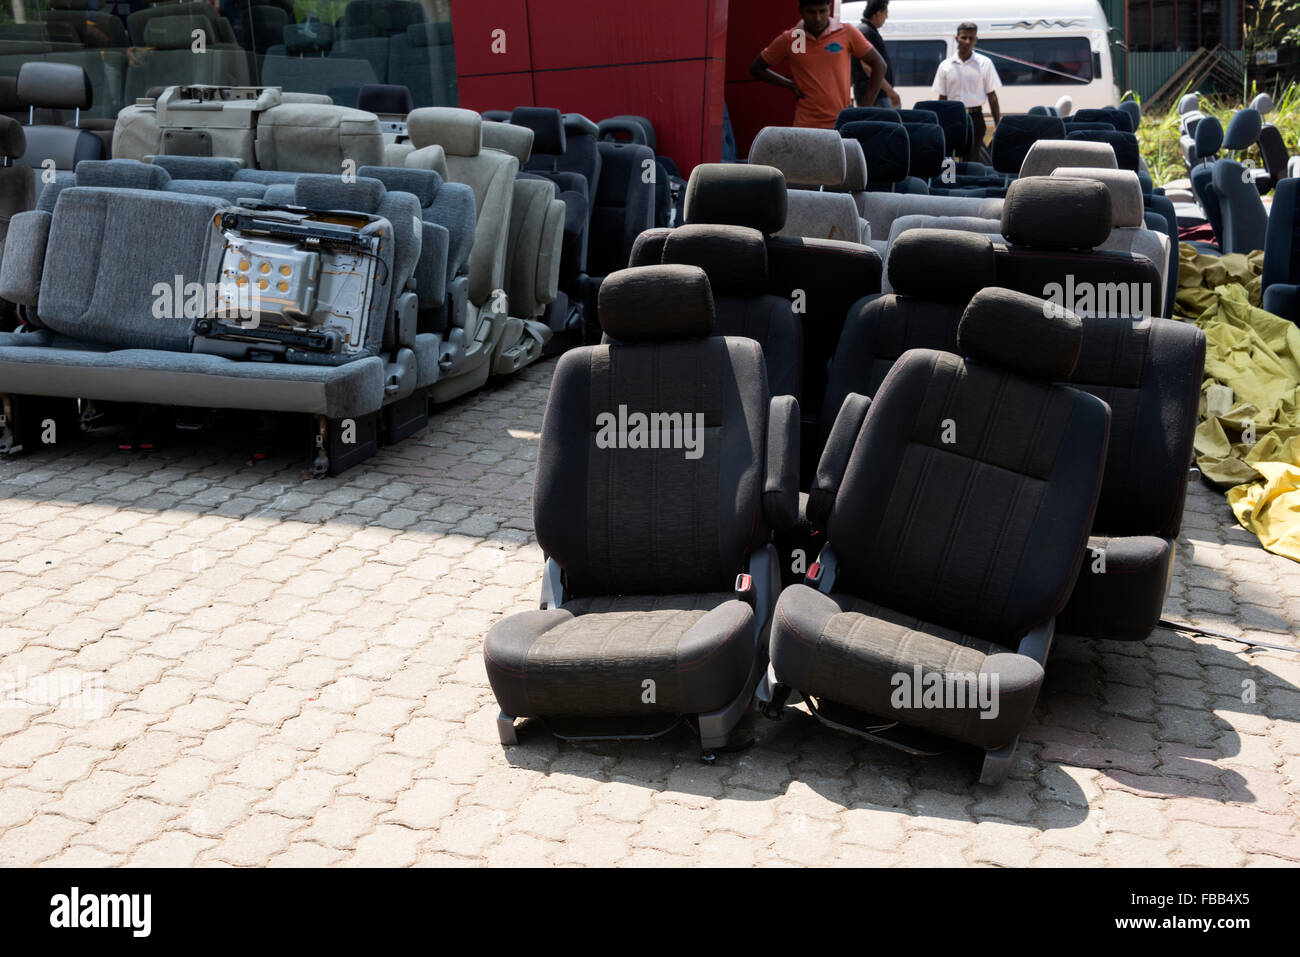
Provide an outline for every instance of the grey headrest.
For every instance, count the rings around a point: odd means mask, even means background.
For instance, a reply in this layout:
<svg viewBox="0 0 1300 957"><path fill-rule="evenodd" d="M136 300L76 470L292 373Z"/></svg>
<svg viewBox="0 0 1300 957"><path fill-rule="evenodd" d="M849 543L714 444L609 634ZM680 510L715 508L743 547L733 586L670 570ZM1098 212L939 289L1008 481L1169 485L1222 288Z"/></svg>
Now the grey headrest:
<svg viewBox="0 0 1300 957"><path fill-rule="evenodd" d="M419 148L431 145L441 145L447 155L464 156L476 156L480 152L482 140L482 117L474 111L450 107L424 107L412 111L407 118L408 135L412 144Z"/></svg>
<svg viewBox="0 0 1300 957"><path fill-rule="evenodd" d="M1105 185L1095 180L1035 176L1014 180L1007 191L1002 210L1001 233L1011 244L1049 249L1092 249L1102 244L1110 234L1112 223L1110 194Z"/></svg>
<svg viewBox="0 0 1300 957"><path fill-rule="evenodd" d="M1102 182L1110 193L1112 228L1131 227L1143 227L1145 208L1141 184L1137 174L1129 170L1073 167L1060 167L1053 171L1052 178L1092 179Z"/></svg>
<svg viewBox="0 0 1300 957"><path fill-rule="evenodd" d="M751 164L775 167L783 173L788 186L839 186L845 179L845 163L843 147L839 145L840 134L834 130L786 127L765 127L759 132L751 147L749 157Z"/></svg>
<svg viewBox="0 0 1300 957"><path fill-rule="evenodd" d="M1028 376L1055 381L1067 379L1073 372L1082 347L1083 329L1081 320L1073 313L1039 298L1000 287L989 287L977 293L966 308L958 327L958 346L961 352L970 358L995 364Z"/></svg>
<svg viewBox="0 0 1300 957"><path fill-rule="evenodd" d="M1262 117L1267 115L1273 111L1275 104L1269 93L1265 92L1259 94L1248 104L1257 111Z"/></svg>
<svg viewBox="0 0 1300 957"><path fill-rule="evenodd" d="M77 164L75 171L75 184L80 187L105 187L162 190L172 178L164 168L129 159L85 160Z"/></svg>
<svg viewBox="0 0 1300 957"><path fill-rule="evenodd" d="M993 243L984 235L960 230L923 228L906 230L890 245L888 259L888 276L890 285L896 292L921 298L944 301L968 302L975 293L996 281L995 253Z"/></svg>
<svg viewBox="0 0 1300 957"><path fill-rule="evenodd" d="M747 164L719 164L700 164L692 171L686 191L684 219L687 224L707 223L743 226L756 229L766 235L774 234L785 226L787 210L786 182L780 171L772 167Z"/></svg>
<svg viewBox="0 0 1300 957"><path fill-rule="evenodd" d="M843 148L845 157L845 175L842 183L837 188L852 192L864 191L867 187L869 173L866 158L861 145L856 139L841 138L841 144Z"/></svg>
<svg viewBox="0 0 1300 957"><path fill-rule="evenodd" d="M17 74L16 95L22 101L30 106L62 109L89 109L93 104L93 91L90 79L84 67L72 64L33 60L22 64Z"/></svg>
<svg viewBox="0 0 1300 957"><path fill-rule="evenodd" d="M598 309L602 326L609 339L621 342L651 342L705 337L711 334L715 317L713 298L706 272L698 266L672 264L629 268L609 274L601 284L598 296Z"/></svg>
<svg viewBox="0 0 1300 957"><path fill-rule="evenodd" d="M1200 99L1199 94L1195 92L1184 94L1179 100L1177 106L1177 112L1181 115L1190 113L1199 110L1199 105Z"/></svg>
<svg viewBox="0 0 1300 957"><path fill-rule="evenodd" d="M23 156L26 151L26 139L21 123L9 116L0 116L0 155L6 158L15 159Z"/></svg>
<svg viewBox="0 0 1300 957"><path fill-rule="evenodd" d="M441 176L435 171L415 168L403 168L364 166L357 170L357 176L381 181L387 191L397 191L409 193L416 197L422 210L432 206L443 181Z"/></svg>
<svg viewBox="0 0 1300 957"><path fill-rule="evenodd" d="M667 232L660 261L666 264L679 264L699 266L706 272L714 296L752 297L766 293L767 273L767 249L763 234L757 230L740 226L699 224L682 226Z"/></svg>
<svg viewBox="0 0 1300 957"><path fill-rule="evenodd" d="M1093 167L1116 169L1117 164L1115 151L1109 144L1089 141L1067 140L1038 140L1031 146L1022 163L1020 177L1051 175L1054 170L1060 167Z"/></svg>
<svg viewBox="0 0 1300 957"><path fill-rule="evenodd" d="M509 153L517 159L522 167L531 156L535 146L534 131L524 126L517 126L506 122L484 121L481 128L482 148L495 149Z"/></svg>

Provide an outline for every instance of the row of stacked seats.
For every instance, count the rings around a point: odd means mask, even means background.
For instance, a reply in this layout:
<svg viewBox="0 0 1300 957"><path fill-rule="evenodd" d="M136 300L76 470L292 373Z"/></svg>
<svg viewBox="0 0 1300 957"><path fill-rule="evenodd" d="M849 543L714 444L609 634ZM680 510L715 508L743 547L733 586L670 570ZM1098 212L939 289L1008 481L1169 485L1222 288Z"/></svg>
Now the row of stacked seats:
<svg viewBox="0 0 1300 957"><path fill-rule="evenodd" d="M486 636L484 661L501 709L501 741L517 743L516 718L535 717L558 735L652 735L686 717L697 726L705 752L737 743L734 733L754 695L776 716L792 690L825 722L917 752L942 749L935 736L984 748L984 781L1004 777L1039 690L1053 634L1139 640L1154 628L1167 591L1185 490L1206 343L1196 327L1142 315L1081 316L1038 299L1053 282L1156 281L1153 264L1137 254L1095 251L1112 230L1112 190L1106 182L1080 177L1024 177L1011 184L999 224L1006 244L960 229L911 229L898 236L887 265L891 295L868 294L834 319L846 296L879 282L879 258L861 243L779 236L792 190L774 167L697 166L688 185L684 226L643 234L627 270L608 277L600 292L605 341L564 356L556 370L539 449L535 523L546 559L541 610L505 619ZM972 705L934 710L892 704L892 673L913 669L981 674L1000 683L999 712L989 721ZM695 456L665 444L612 446L591 439L615 409L699 416L708 428ZM791 265L840 286L802 315L788 306ZM803 584L788 583L790 537L810 527L823 545ZM809 382L827 355L809 345L831 324L830 383Z"/></svg>

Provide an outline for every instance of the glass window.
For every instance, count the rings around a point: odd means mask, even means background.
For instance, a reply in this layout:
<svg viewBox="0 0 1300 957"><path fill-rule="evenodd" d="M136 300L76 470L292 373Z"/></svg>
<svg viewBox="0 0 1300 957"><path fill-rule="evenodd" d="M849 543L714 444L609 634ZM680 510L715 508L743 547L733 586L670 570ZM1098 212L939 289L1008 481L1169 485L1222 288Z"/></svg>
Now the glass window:
<svg viewBox="0 0 1300 957"><path fill-rule="evenodd" d="M886 38L886 47L896 86L931 86L938 68L946 55L946 42L939 40L895 40Z"/></svg>
<svg viewBox="0 0 1300 957"><path fill-rule="evenodd" d="M1089 83L1093 77L1093 59L1088 39L1084 37L1036 37L1038 38L979 40L975 49L991 58L1003 85Z"/></svg>
<svg viewBox="0 0 1300 957"><path fill-rule="evenodd" d="M140 0L26 0L22 3L0 2L0 76L14 77L23 62L38 58L84 65L94 87L94 105L88 116L108 118L156 88L180 84L249 85L281 86L287 91L329 95L338 105L355 106L361 85L379 83L408 86L415 106L458 105L449 0L193 0L150 4Z"/></svg>

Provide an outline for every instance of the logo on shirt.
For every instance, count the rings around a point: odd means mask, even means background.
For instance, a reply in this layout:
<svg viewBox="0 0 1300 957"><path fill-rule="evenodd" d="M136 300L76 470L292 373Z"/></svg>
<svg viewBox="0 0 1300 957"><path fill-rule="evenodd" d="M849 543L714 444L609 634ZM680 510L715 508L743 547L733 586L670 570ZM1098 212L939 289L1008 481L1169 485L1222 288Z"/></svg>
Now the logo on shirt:
<svg viewBox="0 0 1300 957"><path fill-rule="evenodd" d="M845 47L836 41L831 41L825 48L828 52L837 53L844 51Z"/></svg>

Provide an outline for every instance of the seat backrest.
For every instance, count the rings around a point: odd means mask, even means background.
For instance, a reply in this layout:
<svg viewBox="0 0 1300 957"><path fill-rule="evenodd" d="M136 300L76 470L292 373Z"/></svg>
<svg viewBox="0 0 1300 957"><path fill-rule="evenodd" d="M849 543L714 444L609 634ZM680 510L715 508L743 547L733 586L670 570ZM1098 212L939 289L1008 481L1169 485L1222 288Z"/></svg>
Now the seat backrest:
<svg viewBox="0 0 1300 957"><path fill-rule="evenodd" d="M392 35L389 39L387 76L391 79L399 80L410 87L414 108L433 106L455 106L458 100L451 22L414 22L403 32Z"/></svg>
<svg viewBox="0 0 1300 957"><path fill-rule="evenodd" d="M673 594L730 591L748 556L770 537L764 509L765 466L770 399L761 350L753 340L713 336L714 308L704 270L690 265L662 265L616 271L601 285L599 307L608 342L567 351L557 363L543 421L536 472L534 519L538 543L564 570L566 590L578 597L623 594ZM653 427L654 443L637 438L644 438Z"/></svg>
<svg viewBox="0 0 1300 957"><path fill-rule="evenodd" d="M1134 100L1123 100L1119 105L1118 109L1123 112L1129 117L1130 123L1130 131L1136 133L1140 126L1142 110L1140 104Z"/></svg>
<svg viewBox="0 0 1300 957"><path fill-rule="evenodd" d="M357 38L384 38L406 31L410 25L425 22L425 13L419 3L412 0L351 0L344 9L338 25L342 36Z"/></svg>
<svg viewBox="0 0 1300 957"><path fill-rule="evenodd" d="M1276 184L1266 232L1265 253L1261 278L1261 291L1276 283L1300 284L1300 216L1296 207L1300 202L1300 179L1289 177L1281 180Z"/></svg>
<svg viewBox="0 0 1300 957"><path fill-rule="evenodd" d="M1271 124L1263 124L1257 140L1265 168L1272 180L1274 186L1288 175L1286 169L1289 155L1281 134L1276 127Z"/></svg>
<svg viewBox="0 0 1300 957"><path fill-rule="evenodd" d="M1258 190L1244 165L1232 159L1218 159L1212 165L1212 185L1218 199L1223 231L1217 233L1223 253L1245 253L1264 249L1269 216Z"/></svg>
<svg viewBox="0 0 1300 957"><path fill-rule="evenodd" d="M507 301L510 315L521 318L537 318L557 296L564 235L565 210L554 183L533 174L520 174L515 181L510 218L510 234L507 245L506 282Z"/></svg>
<svg viewBox="0 0 1300 957"><path fill-rule="evenodd" d="M384 142L378 119L374 114L342 106L310 103L283 103L262 112L257 122L255 145L258 164L262 169L342 175L362 166L378 166L384 164Z"/></svg>
<svg viewBox="0 0 1300 957"><path fill-rule="evenodd" d="M1111 146L1115 154L1117 168L1138 172L1140 166L1140 148L1135 135L1129 132L1097 130L1072 130L1068 135L1068 140L1101 143Z"/></svg>
<svg viewBox="0 0 1300 957"><path fill-rule="evenodd" d="M783 127L765 127L756 137L751 147L750 163L780 169L788 185L786 223L777 235L832 239L859 243L861 236L857 204L851 197L840 192L822 192L824 186L835 190L845 183L846 161L840 135L833 130Z"/></svg>
<svg viewBox="0 0 1300 957"><path fill-rule="evenodd" d="M1109 427L1109 410L1098 398L1059 383L1073 371L1080 349L1082 323L1070 313L1046 317L1042 300L994 287L975 294L958 325L958 348L966 356L928 349L912 349L900 357L880 386L860 426L849 416L830 442L851 450L827 512L827 539L840 562L835 588L896 611L1013 649L1023 636L1061 611L1080 568L1095 512Z"/></svg>
<svg viewBox="0 0 1300 957"><path fill-rule="evenodd" d="M857 140L867 160L869 188L888 190L905 180L910 173L911 153L910 138L902 123L871 121L852 121L840 128L840 136Z"/></svg>
<svg viewBox="0 0 1300 957"><path fill-rule="evenodd" d="M1021 177L1050 175L1057 167L1091 167L1115 169L1117 165L1114 149L1107 144L1068 139L1064 140L1041 140L1034 143L1026 155L1019 172Z"/></svg>
<svg viewBox="0 0 1300 957"><path fill-rule="evenodd" d="M1100 180L1051 176L1020 178L1011 184L1002 208L1001 232L1007 243L995 245L998 285L1048 299L1086 318L1093 316L1158 316L1163 289L1159 267L1145 256L1131 252L1112 252L1099 249L1112 234L1111 193Z"/></svg>
<svg viewBox="0 0 1300 957"><path fill-rule="evenodd" d="M802 332L791 298L771 294L765 238L758 230L735 226L689 225L670 230L662 246L661 263L698 266L704 270L709 280L715 307L714 335L749 338L758 342L763 350L769 383L773 394L800 397L803 371Z"/></svg>
<svg viewBox="0 0 1300 957"><path fill-rule="evenodd" d="M927 110L935 113L941 126L944 130L946 145L946 151L948 155L958 154L965 155L969 142L966 109L960 101L946 100L923 100L916 103L914 108L918 110Z"/></svg>
<svg viewBox="0 0 1300 957"><path fill-rule="evenodd" d="M448 107L430 107L415 109L408 117L408 133L417 150L434 145L443 147L449 180L469 185L473 190L477 217L474 243L470 253L469 270L469 299L477 306L482 306L496 289L504 288L510 213L513 202L514 181L519 168L518 159L502 151L482 149L481 117L472 111Z"/></svg>
<svg viewBox="0 0 1300 957"><path fill-rule="evenodd" d="M1050 116L1011 115L1003 117L995 130L992 143L992 164L999 173L1018 175L1026 155L1034 143L1040 140L1060 140L1066 138L1065 126L1061 118Z"/></svg>
<svg viewBox="0 0 1300 957"><path fill-rule="evenodd" d="M21 124L8 116L0 116L0 172L0 261L3 261L4 242L7 235L10 221L14 215L34 208L36 200L36 176L31 166L15 164L14 160L26 153L26 138Z"/></svg>
<svg viewBox="0 0 1300 957"><path fill-rule="evenodd" d="M863 214L871 225L873 238L882 239L890 235L894 222L900 217L909 215L960 216L1000 219L1004 200L1000 197L975 197L876 192L866 193Z"/></svg>
<svg viewBox="0 0 1300 957"><path fill-rule="evenodd" d="M1222 144L1223 149L1231 151L1241 151L1249 149L1257 141L1262 125L1262 118L1257 110L1247 107L1238 111L1232 116L1224 133Z"/></svg>
<svg viewBox="0 0 1300 957"><path fill-rule="evenodd" d="M639 144L604 141L598 143L600 158L600 170L593 202L587 254L587 271L594 276L607 275L627 266L636 238L641 232L654 226L655 208L655 185L645 177L646 169L653 169L654 155L648 147Z"/></svg>
<svg viewBox="0 0 1300 957"><path fill-rule="evenodd" d="M937 124L904 122L904 127L907 131L909 139L909 175L920 178L927 181L942 174L945 155L945 140L942 130Z"/></svg>

